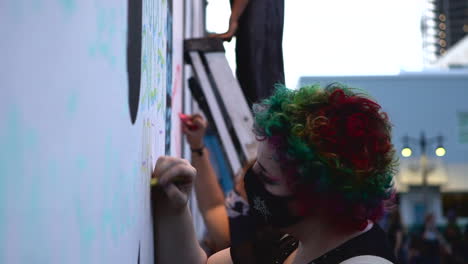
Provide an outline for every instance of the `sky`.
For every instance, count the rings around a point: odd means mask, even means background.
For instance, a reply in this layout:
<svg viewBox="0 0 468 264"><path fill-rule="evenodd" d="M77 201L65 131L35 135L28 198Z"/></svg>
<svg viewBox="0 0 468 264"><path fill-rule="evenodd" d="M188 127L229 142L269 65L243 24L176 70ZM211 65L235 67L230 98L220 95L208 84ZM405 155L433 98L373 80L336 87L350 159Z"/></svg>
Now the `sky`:
<svg viewBox="0 0 468 264"><path fill-rule="evenodd" d="M285 17L283 43L283 50L285 69L286 85L292 88L296 87L300 76L347 75L390 75L397 74L402 71L421 71L423 67L423 55L420 28L420 21L424 8L425 0L358 0L354 1L344 0L286 0L285 5ZM213 32L223 32L227 30L230 13L229 0L208 0L207 13L207 30ZM226 55L231 66L235 67L234 50L234 41L225 44L226 50Z"/></svg>

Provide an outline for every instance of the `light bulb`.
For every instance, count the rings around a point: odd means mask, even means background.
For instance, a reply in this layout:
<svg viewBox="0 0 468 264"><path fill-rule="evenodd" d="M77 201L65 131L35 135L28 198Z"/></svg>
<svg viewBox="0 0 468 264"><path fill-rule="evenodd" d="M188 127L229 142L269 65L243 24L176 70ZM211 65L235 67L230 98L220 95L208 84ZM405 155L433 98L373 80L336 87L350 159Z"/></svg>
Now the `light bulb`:
<svg viewBox="0 0 468 264"><path fill-rule="evenodd" d="M408 147L406 147L402 149L401 154L404 157L410 157L412 154L412 150Z"/></svg>
<svg viewBox="0 0 468 264"><path fill-rule="evenodd" d="M441 147L438 147L435 151L436 155L440 157L444 156L446 153L446 152L445 148Z"/></svg>

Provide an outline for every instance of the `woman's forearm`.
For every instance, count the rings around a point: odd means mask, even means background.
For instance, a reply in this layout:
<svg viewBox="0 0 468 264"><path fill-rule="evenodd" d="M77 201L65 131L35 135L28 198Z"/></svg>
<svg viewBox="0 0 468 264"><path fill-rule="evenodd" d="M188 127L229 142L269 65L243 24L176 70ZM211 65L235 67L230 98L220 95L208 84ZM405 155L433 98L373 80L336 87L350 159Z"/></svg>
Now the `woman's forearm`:
<svg viewBox="0 0 468 264"><path fill-rule="evenodd" d="M195 189L197 196L198 205L201 212L203 214L207 211L218 206L224 206L224 195L222 190L218 182L217 176L211 164L210 159L210 154L207 148L205 148L201 156L196 153L192 153L192 164L197 170L197 176L195 179Z"/></svg>
<svg viewBox="0 0 468 264"><path fill-rule="evenodd" d="M244 11L249 1L250 0L234 0L231 10L231 14L230 21L234 21L237 22Z"/></svg>
<svg viewBox="0 0 468 264"><path fill-rule="evenodd" d="M196 237L190 213L187 205L185 209L180 212L168 215L157 209L153 210L154 234L155 262L159 264L170 264L174 263L189 264L206 264L207 260L206 254L204 252L200 247Z"/></svg>
<svg viewBox="0 0 468 264"><path fill-rule="evenodd" d="M198 171L195 181L195 189L197 197L198 206L204 220L205 225L207 229L208 235L214 246L213 250L217 251L225 248L229 246L230 242L229 225L228 218L224 202L225 198L217 177L215 172L211 164L208 150L205 148L202 156L196 153L192 153L192 164Z"/></svg>

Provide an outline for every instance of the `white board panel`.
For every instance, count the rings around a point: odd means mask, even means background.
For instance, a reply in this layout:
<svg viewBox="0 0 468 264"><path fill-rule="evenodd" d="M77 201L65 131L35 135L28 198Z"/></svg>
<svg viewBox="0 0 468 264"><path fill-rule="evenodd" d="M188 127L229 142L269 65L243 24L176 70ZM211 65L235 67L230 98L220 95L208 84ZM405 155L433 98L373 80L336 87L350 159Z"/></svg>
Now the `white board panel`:
<svg viewBox="0 0 468 264"><path fill-rule="evenodd" d="M143 23L140 101L136 122L132 124L129 113L126 54L127 32L127 0L6 0L0 2L0 248L0 263L153 263L153 252L149 195L149 173L158 156L165 153L166 139L166 88L172 79L172 66L168 67L168 28L172 27L168 18L168 0L143 0Z"/></svg>

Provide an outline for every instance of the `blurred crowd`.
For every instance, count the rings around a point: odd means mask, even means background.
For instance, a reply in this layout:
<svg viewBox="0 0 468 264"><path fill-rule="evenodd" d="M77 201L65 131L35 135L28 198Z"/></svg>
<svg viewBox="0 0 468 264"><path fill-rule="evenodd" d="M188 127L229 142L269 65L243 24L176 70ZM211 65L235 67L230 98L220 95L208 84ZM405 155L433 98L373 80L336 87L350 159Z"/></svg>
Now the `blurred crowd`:
<svg viewBox="0 0 468 264"><path fill-rule="evenodd" d="M402 264L468 264L468 225L463 227L459 225L455 212L450 210L447 214L447 223L444 227L436 225L436 220L434 214L427 214L421 227L415 227L408 230L403 223L399 210L395 209L388 215L388 221L385 225L389 240L394 249L394 253Z"/></svg>

